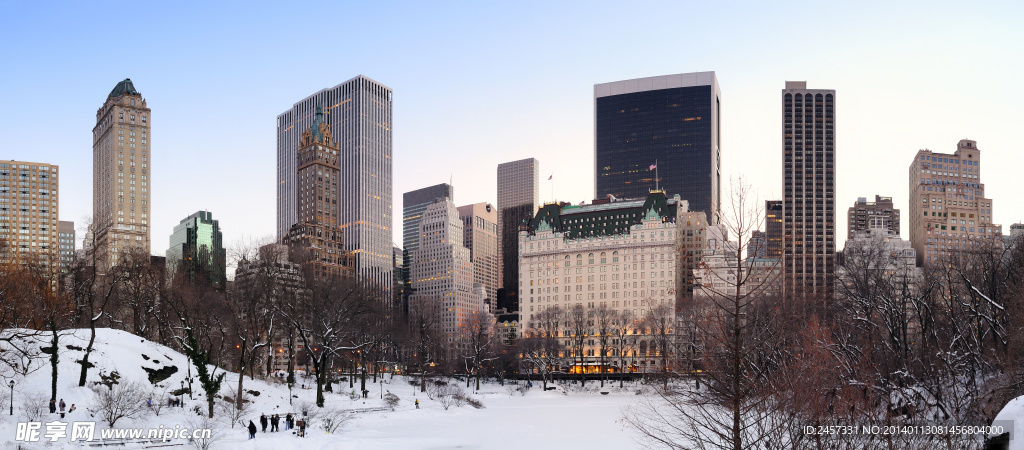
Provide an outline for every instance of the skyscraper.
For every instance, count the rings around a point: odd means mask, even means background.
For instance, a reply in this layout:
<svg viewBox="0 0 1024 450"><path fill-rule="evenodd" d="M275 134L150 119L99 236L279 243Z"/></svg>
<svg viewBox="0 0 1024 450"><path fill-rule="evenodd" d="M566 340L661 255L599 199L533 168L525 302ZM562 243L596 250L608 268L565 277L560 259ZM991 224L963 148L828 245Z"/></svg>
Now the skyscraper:
<svg viewBox="0 0 1024 450"><path fill-rule="evenodd" d="M146 101L135 88L131 80L126 78L114 87L96 114L96 124L93 129L93 222L91 226L96 244L97 269L103 273L116 263L118 253L130 246L140 247L148 254L150 250L149 214L151 206L149 201L152 187L149 168L151 145L151 112Z"/></svg>
<svg viewBox="0 0 1024 450"><path fill-rule="evenodd" d="M328 126L324 121L322 110L318 105L310 127L303 131L297 155L297 173L298 187L296 197L298 216L297 222L291 226L283 241L292 246L290 252L294 258L312 269L312 277L324 277L341 275L350 276L352 272L351 254L344 249L343 231L339 224L338 186L340 182L339 159L339 149Z"/></svg>
<svg viewBox="0 0 1024 450"><path fill-rule="evenodd" d="M211 213L207 211L199 211L181 220L175 227L169 240L169 247L166 253L166 265L171 274L183 269L189 278L195 280L197 275L202 275L207 281L216 286L223 287L226 277L226 253L223 243L222 233L219 227L219 222L213 219Z"/></svg>
<svg viewBox="0 0 1024 450"><path fill-rule="evenodd" d="M66 272L70 267L75 257L76 245L76 238L75 225L73 221L58 221L58 255L61 272Z"/></svg>
<svg viewBox="0 0 1024 450"><path fill-rule="evenodd" d="M766 246L765 257L781 259L783 254L783 212L782 201L778 200L767 200L765 210L765 224Z"/></svg>
<svg viewBox="0 0 1024 450"><path fill-rule="evenodd" d="M870 228L870 223L872 218L883 218L885 227L889 232L898 236L900 233L900 210L895 208L891 197L885 197L876 195L874 202L869 202L866 197L859 197L855 204L848 209L848 239L852 239L857 232L868 232Z"/></svg>
<svg viewBox="0 0 1024 450"><path fill-rule="evenodd" d="M488 203L482 202L469 205L461 206L457 208L464 229L463 246L469 249L474 269L474 282L482 285L485 293L485 298L489 300L489 305L495 305L497 288L499 290L497 215L496 207Z"/></svg>
<svg viewBox="0 0 1024 450"><path fill-rule="evenodd" d="M645 198L652 189L661 188L670 196L677 194L689 202L692 211L703 211L712 223L717 223L720 210L721 185L720 89L714 72L699 72L634 79L594 85L595 137L595 199L613 195L619 198Z"/></svg>
<svg viewBox="0 0 1024 450"><path fill-rule="evenodd" d="M496 308L503 308L509 311L518 311L519 265L519 227L527 225L539 207L539 162L533 158L499 164L497 170L497 218L499 242L499 264L500 284L503 290L503 298L498 298Z"/></svg>
<svg viewBox="0 0 1024 450"><path fill-rule="evenodd" d="M58 250L59 211L58 166L49 164L17 161L12 160L0 163L0 238L4 239L9 247L3 251L12 250L26 256L37 256L46 264L56 263L60 265Z"/></svg>
<svg viewBox="0 0 1024 450"><path fill-rule="evenodd" d="M452 200L454 192L451 185L444 183L404 193L403 198L403 259L402 263L403 271L404 288L406 295L405 302L411 287L410 269L414 260L414 254L419 245L419 225L426 208L436 201L446 199Z"/></svg>
<svg viewBox="0 0 1024 450"><path fill-rule="evenodd" d="M443 347L449 351L464 348L466 344L461 338L467 330L473 313L484 311L483 299L473 291L473 265L470 259L470 250L463 246L463 226L455 205L446 198L433 202L425 211L419 227L420 241L411 269L413 293L410 297L410 314L422 314L436 319L445 343Z"/></svg>
<svg viewBox="0 0 1024 450"><path fill-rule="evenodd" d="M835 209L835 90L808 89L805 82L787 81L782 93L783 163L784 198L783 203L783 280L785 292L798 292L802 295L812 295L830 299L834 292L836 238Z"/></svg>
<svg viewBox="0 0 1024 450"><path fill-rule="evenodd" d="M977 249L997 244L997 238L1002 234L1000 225L993 224L993 200L985 196L985 186L980 179L980 152L975 141L964 139L958 142L956 151L952 154L935 153L926 149L918 151L909 167L910 191L910 240L916 252L918 265L927 266L939 263L952 252Z"/></svg>
<svg viewBox="0 0 1024 450"><path fill-rule="evenodd" d="M339 148L339 176L337 202L340 226L344 232L345 249L352 252L357 274L377 284L387 291L384 298L390 298L393 279L392 242L392 92L389 87L361 75L331 88L324 89L296 103L277 117L277 237L282 240L292 225L298 222L297 192L299 188L297 159L300 134L310 126L317 106L322 106L326 115L324 119L333 133Z"/></svg>

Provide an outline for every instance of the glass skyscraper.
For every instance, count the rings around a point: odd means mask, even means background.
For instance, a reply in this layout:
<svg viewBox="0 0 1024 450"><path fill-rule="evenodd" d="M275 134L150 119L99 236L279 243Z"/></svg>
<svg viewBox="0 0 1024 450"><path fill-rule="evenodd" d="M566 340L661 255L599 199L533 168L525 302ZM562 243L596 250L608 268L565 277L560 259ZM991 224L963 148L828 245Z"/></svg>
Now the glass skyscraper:
<svg viewBox="0 0 1024 450"><path fill-rule="evenodd" d="M384 298L390 298L393 280L392 211L392 89L367 77L360 75L333 87L324 89L296 103L277 118L277 239L281 240L298 220L297 189L297 153L301 133L309 128L317 107L322 107L328 124L339 147L338 212L346 250L353 254L357 275L378 285L385 291Z"/></svg>
<svg viewBox="0 0 1024 450"><path fill-rule="evenodd" d="M713 223L718 223L721 191L720 138L720 91L714 72L700 72L628 80L594 85L595 131L595 199L612 195L619 198L644 198L655 188L663 189L669 197L676 194L689 201L690 211L704 211Z"/></svg>
<svg viewBox="0 0 1024 450"><path fill-rule="evenodd" d="M171 271L186 270L189 277L193 279L201 273L215 286L223 287L226 276L226 254L223 244L222 234L217 220L212 219L212 213L205 211L199 211L182 220L174 229L170 239L170 246L166 253L166 264Z"/></svg>

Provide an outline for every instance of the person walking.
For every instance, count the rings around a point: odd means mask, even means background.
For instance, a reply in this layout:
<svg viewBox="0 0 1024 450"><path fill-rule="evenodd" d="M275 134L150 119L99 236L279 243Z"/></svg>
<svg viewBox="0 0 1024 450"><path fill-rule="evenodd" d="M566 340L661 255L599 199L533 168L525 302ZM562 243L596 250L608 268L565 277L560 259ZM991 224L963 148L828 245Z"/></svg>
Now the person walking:
<svg viewBox="0 0 1024 450"><path fill-rule="evenodd" d="M268 425L268 420L265 414L261 414L260 421L262 432L265 433Z"/></svg>
<svg viewBox="0 0 1024 450"><path fill-rule="evenodd" d="M68 411L69 414L74 411L76 410L76 405L74 404L72 404Z"/></svg>
<svg viewBox="0 0 1024 450"><path fill-rule="evenodd" d="M49 411L52 415L53 414L56 412L56 403L54 399L51 399L49 402Z"/></svg>
<svg viewBox="0 0 1024 450"><path fill-rule="evenodd" d="M300 436L298 437L305 437L306 422L305 419L300 419L298 422L299 431L298 435Z"/></svg>
<svg viewBox="0 0 1024 450"><path fill-rule="evenodd" d="M290 414L292 413L288 413L285 419L286 431L292 429L294 420L292 415Z"/></svg>
<svg viewBox="0 0 1024 450"><path fill-rule="evenodd" d="M420 400L416 399L415 404L416 409L419 409L419 401Z"/></svg>
<svg viewBox="0 0 1024 450"><path fill-rule="evenodd" d="M60 399L59 405L60 411L60 417L63 419L65 417L65 413L66 405L63 399Z"/></svg>
<svg viewBox="0 0 1024 450"><path fill-rule="evenodd" d="M274 414L270 419L271 428L271 432L275 432L279 431L279 421L280 419L278 414Z"/></svg>
<svg viewBox="0 0 1024 450"><path fill-rule="evenodd" d="M250 422L248 426L249 438L250 439L254 439L256 434L256 426L251 419Z"/></svg>

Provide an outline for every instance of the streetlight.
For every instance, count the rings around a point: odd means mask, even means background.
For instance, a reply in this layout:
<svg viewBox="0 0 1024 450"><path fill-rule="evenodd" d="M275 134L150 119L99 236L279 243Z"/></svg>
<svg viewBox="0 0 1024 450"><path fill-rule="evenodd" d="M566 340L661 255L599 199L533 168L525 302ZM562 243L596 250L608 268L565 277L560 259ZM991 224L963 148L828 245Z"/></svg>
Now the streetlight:
<svg viewBox="0 0 1024 450"><path fill-rule="evenodd" d="M13 416L13 388L15 384L15 383L14 379L10 380L9 385L11 389L11 400L10 411L10 415Z"/></svg>

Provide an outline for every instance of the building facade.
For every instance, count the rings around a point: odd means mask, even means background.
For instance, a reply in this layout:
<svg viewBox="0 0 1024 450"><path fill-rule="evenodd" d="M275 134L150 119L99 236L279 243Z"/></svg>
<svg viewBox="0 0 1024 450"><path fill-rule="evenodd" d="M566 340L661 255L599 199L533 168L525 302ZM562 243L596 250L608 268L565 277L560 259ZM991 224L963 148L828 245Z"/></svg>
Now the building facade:
<svg viewBox="0 0 1024 450"><path fill-rule="evenodd" d="M474 268L474 281L481 284L484 290L484 297L489 305L496 306L496 294L499 287L498 254L497 209L491 204L483 202L462 206L457 208L464 229L463 246L470 250L470 255Z"/></svg>
<svg viewBox="0 0 1024 450"><path fill-rule="evenodd" d="M992 223L993 200L985 196L985 187L980 178L980 152L975 141L966 139L958 141L956 152L950 154L935 153L927 149L919 150L910 166L910 240L916 253L918 265L927 266L939 263L952 252L973 249L998 242L1002 234L1001 226Z"/></svg>
<svg viewBox="0 0 1024 450"><path fill-rule="evenodd" d="M612 195L619 198L645 198L652 189L662 189L670 196L677 194L689 202L691 210L704 212L713 223L717 223L721 199L721 152L720 121L721 95L714 71L650 77L594 85L595 137L595 199Z"/></svg>
<svg viewBox="0 0 1024 450"><path fill-rule="evenodd" d="M57 165L10 160L0 163L0 237L6 241L7 247L3 252L9 252L11 257L16 253L26 257L38 257L43 264L60 264L59 239L59 174Z"/></svg>
<svg viewBox="0 0 1024 450"><path fill-rule="evenodd" d="M454 354L467 348L463 338L470 330L471 320L475 314L485 312L483 300L474 290L473 267L470 256L470 250L462 245L464 232L457 208L451 201L444 199L433 203L424 211L420 226L420 240L411 269L412 277L412 293L410 297L410 314L431 317L438 325L447 349Z"/></svg>
<svg viewBox="0 0 1024 450"><path fill-rule="evenodd" d="M673 315L686 293L683 273L686 269L679 257L704 246L686 247L696 239L704 239L686 231L688 204L677 196L668 199L663 192L657 191L640 200L604 201L588 205L548 204L541 208L526 230L520 232L521 257L520 262L520 328L526 336L537 331L542 312L554 306L566 311L580 304L590 315L602 306L640 320L659 308ZM650 342L637 342L631 351L632 365L643 371L656 369L655 361L646 359ZM589 341L584 350L589 365L596 362L600 351L595 341ZM704 218L700 210L688 222L695 227L697 217ZM594 335L596 330L590 329L587 334ZM620 354L611 354L613 361Z"/></svg>
<svg viewBox="0 0 1024 450"><path fill-rule="evenodd" d="M783 255L783 208L781 200L769 200L765 202L765 227L766 251L765 257L772 258L782 259Z"/></svg>
<svg viewBox="0 0 1024 450"><path fill-rule="evenodd" d="M91 228L94 234L97 268L102 274L115 264L119 253L130 247L138 247L148 254L151 246L149 223L151 207L152 182L150 168L152 135L151 130L152 120L151 111L141 93L136 90L131 80L126 78L115 86L96 113L96 124L93 129L93 221Z"/></svg>
<svg viewBox="0 0 1024 450"><path fill-rule="evenodd" d="M254 258L242 258L236 266L233 288L236 292L247 293L254 295L265 295L262 290L272 285L270 303L281 305L302 293L304 289L304 279L301 265L291 260L288 245L274 243L262 246ZM301 339L297 335L293 327L285 325L275 324L271 344L271 358L268 364L268 373L275 372L280 375L287 373L289 359L297 370L307 370L307 359Z"/></svg>
<svg viewBox="0 0 1024 450"><path fill-rule="evenodd" d="M74 261L76 248L76 236L75 225L73 221L58 221L58 252L59 266L62 273L68 271Z"/></svg>
<svg viewBox="0 0 1024 450"><path fill-rule="evenodd" d="M787 81L782 93L783 194L783 284L786 292L798 292L802 295L831 299L834 294L836 260L835 189L836 185L835 146L835 91L826 89L808 89L805 82Z"/></svg>
<svg viewBox="0 0 1024 450"><path fill-rule="evenodd" d="M298 178L298 147L301 135L312 124L317 107L321 106L325 114L323 119L332 131L339 148L338 164L340 171L336 195L340 227L343 231L345 249L351 252L357 275L376 284L386 291L382 298L390 298L393 280L392 243L392 177L393 169L392 136L392 89L367 77L360 75L336 86L322 90L296 103L277 118L277 237L282 240L294 224L299 222L298 196L300 185Z"/></svg>
<svg viewBox="0 0 1024 450"><path fill-rule="evenodd" d="M351 276L353 267L352 254L345 249L344 235L340 222L340 209L337 186L341 184L339 164L339 148L334 139L329 126L325 123L322 110L318 107L314 115L314 120L302 134L297 156L297 187L296 200L298 219L290 228L283 241L291 246L291 255L310 269L308 275L318 279L334 276ZM389 265L393 269L393 250L389 247Z"/></svg>
<svg viewBox="0 0 1024 450"><path fill-rule="evenodd" d="M414 260L414 255L419 245L419 227L423 214L429 205L438 200L449 199L454 199L454 191L452 186L446 183L436 185L415 190L403 194L403 207L402 211L403 217L403 272L402 276L404 285L403 290L406 294L403 298L404 306L407 311L408 294L411 287L411 274L409 270Z"/></svg>
<svg viewBox="0 0 1024 450"><path fill-rule="evenodd" d="M226 280L226 253L223 243L223 238L218 221L212 218L212 213L205 211L199 211L183 219L174 228L169 240L170 244L166 254L166 267L171 276L183 269L188 277L194 281L199 274L215 286L223 287Z"/></svg>
<svg viewBox="0 0 1024 450"><path fill-rule="evenodd" d="M881 217L885 218L885 223L889 232L898 235L900 234L900 211L894 207L892 197L885 197L876 195L874 202L869 202L866 197L859 197L853 206L848 209L848 239L860 232L868 232L870 223L872 218Z"/></svg>
<svg viewBox="0 0 1024 450"><path fill-rule="evenodd" d="M499 164L497 170L497 218L499 242L499 282L503 292L498 301L496 306L511 312L519 311L518 283L519 279L519 229L531 220L539 207L539 161L533 158L526 159Z"/></svg>

